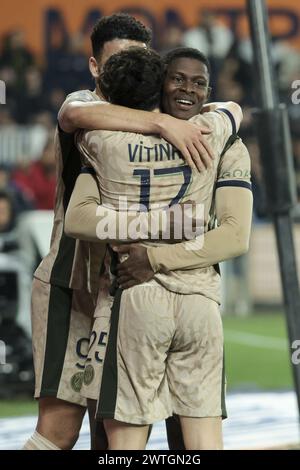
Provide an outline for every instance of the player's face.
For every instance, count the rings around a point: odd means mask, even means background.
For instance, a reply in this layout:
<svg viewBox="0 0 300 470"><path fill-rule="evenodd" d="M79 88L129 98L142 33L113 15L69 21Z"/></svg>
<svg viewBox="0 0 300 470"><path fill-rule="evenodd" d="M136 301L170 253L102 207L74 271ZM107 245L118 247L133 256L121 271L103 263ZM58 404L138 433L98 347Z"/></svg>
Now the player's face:
<svg viewBox="0 0 300 470"><path fill-rule="evenodd" d="M90 70L94 78L97 79L99 76L106 62L112 55L130 47L147 47L146 44L138 41L126 39L113 39L115 40L107 41L104 45L100 57L96 60L97 59L91 56L89 63Z"/></svg>
<svg viewBox="0 0 300 470"><path fill-rule="evenodd" d="M177 118L186 120L200 113L203 105L207 100L209 92L209 75L208 70L205 64L196 59L190 58L178 58L169 65L166 76L163 89L163 111Z"/></svg>

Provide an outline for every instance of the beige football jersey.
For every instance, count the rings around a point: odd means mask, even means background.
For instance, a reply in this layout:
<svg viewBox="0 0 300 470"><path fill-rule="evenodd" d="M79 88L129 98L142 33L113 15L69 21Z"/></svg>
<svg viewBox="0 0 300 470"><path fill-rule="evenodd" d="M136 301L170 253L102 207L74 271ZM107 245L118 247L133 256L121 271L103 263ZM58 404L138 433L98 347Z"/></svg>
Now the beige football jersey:
<svg viewBox="0 0 300 470"><path fill-rule="evenodd" d="M232 126L228 116L221 112L212 112L202 116L195 116L191 121L212 126L214 130L208 139L218 157L214 160L214 168L200 175L197 171L192 172L176 149L164 140L156 136L147 136L125 132L97 131L82 131L78 134L77 141L79 149L89 165L94 168L100 186L102 203L118 209L120 198L125 197L129 204L141 204L147 209L158 204L162 206L172 205L179 201L190 199L203 202L205 198L212 194L212 184L216 178L216 172L219 162L219 158L227 140L232 133Z"/></svg>
<svg viewBox="0 0 300 470"><path fill-rule="evenodd" d="M78 145L88 164L93 167L99 183L102 203L109 205L116 209L120 210L120 198L126 198L128 206L135 204L142 204L145 209L161 206L171 205L189 200L203 204L206 230L209 223L209 216L221 153L228 139L233 132L231 119L222 110L193 117L191 121L211 126L213 131L208 140L216 155L212 168L200 174L196 171L192 171L185 163L176 148L157 136L146 136L138 134L120 132L100 131L82 132L78 134ZM158 282L171 291L182 293L199 293L219 302L219 275L213 267L189 271L173 272L166 274L156 274L154 282Z"/></svg>
<svg viewBox="0 0 300 470"><path fill-rule="evenodd" d="M249 240L251 225L253 199L252 195L250 165L250 156L246 147L238 136L232 135L227 143L222 153L218 167L216 184L209 217L211 229L218 228L204 234L204 246L195 251L188 250L189 241L178 244L161 247L149 247L147 251L149 260L154 272L165 272L183 270L189 270L197 268L204 268L237 255L242 246ZM215 225L215 215L220 218Z"/></svg>
<svg viewBox="0 0 300 470"><path fill-rule="evenodd" d="M76 179L80 172L82 164L80 154L74 142L74 134L69 134L64 132L58 127L55 137L55 153L57 172L57 180L56 195L54 213L54 224L51 237L50 250L47 256L43 259L35 272L35 277L45 282L49 282L53 284L76 289L88 289L89 291L96 292L99 284L99 273L101 264L103 257L103 248L100 244L96 244L79 241L69 237L64 234L64 218L68 203L74 187ZM91 101L100 100L96 93L88 90L82 90L68 95L65 102L78 101Z"/></svg>

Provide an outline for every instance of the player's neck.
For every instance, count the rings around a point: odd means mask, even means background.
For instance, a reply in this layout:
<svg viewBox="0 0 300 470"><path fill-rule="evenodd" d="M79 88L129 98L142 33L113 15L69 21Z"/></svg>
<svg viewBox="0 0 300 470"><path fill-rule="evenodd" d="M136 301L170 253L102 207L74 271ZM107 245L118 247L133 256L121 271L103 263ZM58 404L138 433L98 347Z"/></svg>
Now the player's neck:
<svg viewBox="0 0 300 470"><path fill-rule="evenodd" d="M100 89L98 85L96 83L96 87L94 91L101 100L106 101L106 100L102 94Z"/></svg>

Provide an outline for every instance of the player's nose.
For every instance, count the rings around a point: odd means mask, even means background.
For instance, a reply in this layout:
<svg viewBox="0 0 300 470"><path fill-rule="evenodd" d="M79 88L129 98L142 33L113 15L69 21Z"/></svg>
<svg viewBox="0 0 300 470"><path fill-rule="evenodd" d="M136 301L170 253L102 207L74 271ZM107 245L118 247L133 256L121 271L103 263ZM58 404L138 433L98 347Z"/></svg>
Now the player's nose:
<svg viewBox="0 0 300 470"><path fill-rule="evenodd" d="M193 95L194 90L193 89L193 84L189 81L187 80L183 82L181 86L181 91L183 91L188 94Z"/></svg>

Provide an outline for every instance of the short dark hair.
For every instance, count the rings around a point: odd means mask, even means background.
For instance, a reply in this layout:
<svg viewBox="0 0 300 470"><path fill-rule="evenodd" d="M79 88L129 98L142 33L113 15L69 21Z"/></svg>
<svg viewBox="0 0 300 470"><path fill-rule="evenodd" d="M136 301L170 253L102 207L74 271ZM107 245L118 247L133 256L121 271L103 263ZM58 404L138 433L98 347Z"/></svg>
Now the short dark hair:
<svg viewBox="0 0 300 470"><path fill-rule="evenodd" d="M137 109L152 110L159 105L164 77L164 65L158 53L151 49L139 47L132 47L112 55L107 61L99 78L99 86L102 93L107 100L112 103Z"/></svg>
<svg viewBox="0 0 300 470"><path fill-rule="evenodd" d="M165 66L167 67L174 61L180 58L190 58L195 59L201 62L206 65L209 75L211 70L211 69L209 61L207 57L197 49L188 47L179 47L172 50L165 55L163 59Z"/></svg>
<svg viewBox="0 0 300 470"><path fill-rule="evenodd" d="M104 44L115 39L125 39L138 41L150 44L152 37L151 31L141 22L130 15L123 13L119 13L108 16L102 17L95 25L92 32L91 37L93 56L97 59L102 51Z"/></svg>

